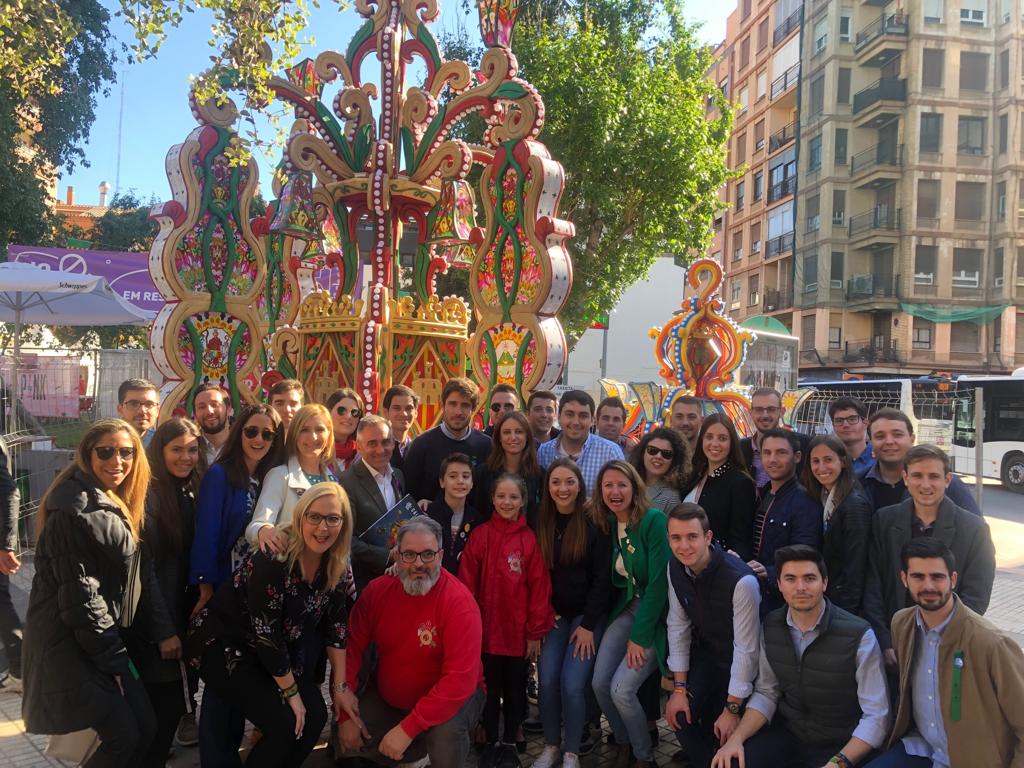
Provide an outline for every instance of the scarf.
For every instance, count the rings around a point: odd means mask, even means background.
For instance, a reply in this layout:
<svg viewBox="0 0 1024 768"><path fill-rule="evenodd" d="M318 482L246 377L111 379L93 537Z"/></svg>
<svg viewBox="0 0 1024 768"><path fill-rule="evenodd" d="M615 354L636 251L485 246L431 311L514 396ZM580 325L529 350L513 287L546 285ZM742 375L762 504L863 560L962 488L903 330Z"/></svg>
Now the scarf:
<svg viewBox="0 0 1024 768"><path fill-rule="evenodd" d="M344 469L348 469L355 457L357 452L356 444L354 438L350 438L344 442L336 442L336 458L341 462Z"/></svg>

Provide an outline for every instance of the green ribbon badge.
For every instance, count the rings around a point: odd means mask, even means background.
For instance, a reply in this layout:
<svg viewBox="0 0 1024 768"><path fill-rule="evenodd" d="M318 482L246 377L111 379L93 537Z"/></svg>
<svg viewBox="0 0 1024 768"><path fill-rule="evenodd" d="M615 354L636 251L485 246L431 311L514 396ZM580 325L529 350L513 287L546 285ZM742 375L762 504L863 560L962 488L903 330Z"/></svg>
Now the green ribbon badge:
<svg viewBox="0 0 1024 768"><path fill-rule="evenodd" d="M950 711L952 721L957 722L961 720L961 709L962 687L961 677L964 666L964 653L962 649L957 649L953 655L952 688Z"/></svg>

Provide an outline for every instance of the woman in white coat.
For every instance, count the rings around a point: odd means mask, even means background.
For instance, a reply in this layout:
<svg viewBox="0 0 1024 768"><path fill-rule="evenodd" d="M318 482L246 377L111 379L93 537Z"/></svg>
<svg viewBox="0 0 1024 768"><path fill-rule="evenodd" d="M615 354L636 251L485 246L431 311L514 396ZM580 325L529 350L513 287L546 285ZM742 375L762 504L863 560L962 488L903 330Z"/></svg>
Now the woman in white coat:
<svg viewBox="0 0 1024 768"><path fill-rule="evenodd" d="M293 510L303 493L317 483L338 480L331 468L335 448L332 421L329 411L322 404L310 404L303 407L296 413L288 430L285 446L285 463L270 469L265 478L246 535L251 544L270 554L278 554L284 551L287 539L277 530L291 522Z"/></svg>

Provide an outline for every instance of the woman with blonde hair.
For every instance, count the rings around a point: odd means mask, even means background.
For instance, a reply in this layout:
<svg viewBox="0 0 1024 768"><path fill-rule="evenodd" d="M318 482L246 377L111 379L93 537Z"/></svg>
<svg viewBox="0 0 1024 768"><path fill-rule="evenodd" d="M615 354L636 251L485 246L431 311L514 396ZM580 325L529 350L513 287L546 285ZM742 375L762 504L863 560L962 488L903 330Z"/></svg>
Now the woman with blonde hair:
<svg viewBox="0 0 1024 768"><path fill-rule="evenodd" d="M130 661L121 636L121 627L133 623L139 596L135 577L150 469L137 431L125 421L113 419L96 422L83 436L71 464L58 475L42 499L36 519L37 540L34 575L24 633L23 652L24 686L23 717L29 733L62 734L94 728L102 743L85 766L139 766L157 727L148 696Z"/></svg>
<svg viewBox="0 0 1024 768"><path fill-rule="evenodd" d="M253 547L258 547L271 554L278 554L284 551L285 541L279 530L291 521L294 508L303 494L318 483L338 480L332 467L335 449L332 419L326 406L314 403L303 406L295 415L288 429L285 442L285 463L271 469L266 475L249 524L246 529L246 536Z"/></svg>
<svg viewBox="0 0 1024 768"><path fill-rule="evenodd" d="M271 555L259 549L250 554L232 580L221 585L207 605L195 616L185 650L204 682L263 733L247 758L247 768L288 766L298 768L312 751L328 717L316 673L317 662L325 647L332 667L332 694L334 715L344 712L358 722L357 698L344 682L348 603L354 591L349 560L353 523L350 501L342 488L334 482L323 482L308 490L294 507L292 521L281 530L285 544L280 555Z"/></svg>

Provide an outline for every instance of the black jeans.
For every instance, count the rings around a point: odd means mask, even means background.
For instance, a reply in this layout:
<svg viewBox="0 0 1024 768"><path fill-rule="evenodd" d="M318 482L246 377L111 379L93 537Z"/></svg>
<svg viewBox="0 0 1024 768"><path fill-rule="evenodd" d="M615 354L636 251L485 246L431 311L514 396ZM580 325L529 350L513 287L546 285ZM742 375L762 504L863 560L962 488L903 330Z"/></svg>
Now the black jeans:
<svg viewBox="0 0 1024 768"><path fill-rule="evenodd" d="M186 710L185 694L181 680L172 682L157 682L144 684L151 705L156 719L156 731L149 748L140 764L141 768L164 768L179 720Z"/></svg>
<svg viewBox="0 0 1024 768"><path fill-rule="evenodd" d="M499 741L499 726L500 716L504 713L504 742L511 744L515 742L516 731L524 719L527 711L526 685L527 681L527 658L520 657L496 655L484 653L482 657L487 694L483 715L483 721L488 742L493 744Z"/></svg>
<svg viewBox="0 0 1024 768"><path fill-rule="evenodd" d="M22 678L21 661L22 626L20 619L14 607L10 593L10 580L8 575L0 573L0 641L3 645L9 664L9 674L17 678Z"/></svg>
<svg viewBox="0 0 1024 768"><path fill-rule="evenodd" d="M141 765L156 732L156 719L144 686L129 673L121 677L123 696L114 697L115 702L103 720L93 724L101 743L94 755L84 764L84 768L134 768Z"/></svg>
<svg viewBox="0 0 1024 768"><path fill-rule="evenodd" d="M215 643L208 647L202 657L200 675L207 685L211 687L233 708L238 710L261 731L262 736L251 751L245 764L247 768L298 768L312 751L327 721L327 708L319 688L311 679L297 679L300 697L306 709L304 728L299 739L295 735L295 717L290 705L282 699L276 682L251 652L244 650L227 665L224 648Z"/></svg>
<svg viewBox="0 0 1024 768"><path fill-rule="evenodd" d="M676 731L676 735L688 758L691 766L698 768L709 766L719 746L718 741L714 734L714 723L723 711L728 693L730 669L719 667L712 659L702 658L698 655L691 658L686 694L690 700L691 722L687 723L685 716L680 714L677 723L669 723L669 727Z"/></svg>

